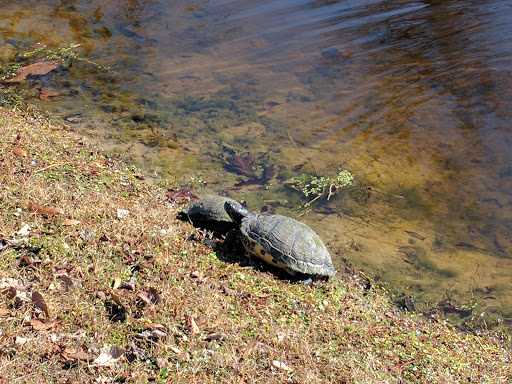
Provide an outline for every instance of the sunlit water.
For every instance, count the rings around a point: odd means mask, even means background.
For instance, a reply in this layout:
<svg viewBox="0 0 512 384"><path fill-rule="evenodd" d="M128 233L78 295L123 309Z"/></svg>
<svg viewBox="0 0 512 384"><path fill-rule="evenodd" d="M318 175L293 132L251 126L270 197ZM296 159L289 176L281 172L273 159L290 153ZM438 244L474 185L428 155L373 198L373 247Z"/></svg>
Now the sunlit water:
<svg viewBox="0 0 512 384"><path fill-rule="evenodd" d="M191 2L81 0L0 2L1 55L10 61L15 53L30 51L35 43L43 42L54 48L79 43L78 54L112 70L108 72L84 62L23 84L36 95L43 89L60 93L42 105L72 126L94 135L105 149L126 152L152 175L174 179L183 186L192 185L196 194L216 192L247 200L251 209L273 208L276 212L297 216L307 199L285 185L287 180L304 173L333 176L341 166L357 174L357 189L315 202L300 219L312 226L325 240L339 268L349 264L362 269L422 303L450 302L448 311L476 302L476 321L486 326L501 322L512 327L512 181L512 4L507 1L229 1ZM256 162L244 171L236 161L250 158Z"/></svg>

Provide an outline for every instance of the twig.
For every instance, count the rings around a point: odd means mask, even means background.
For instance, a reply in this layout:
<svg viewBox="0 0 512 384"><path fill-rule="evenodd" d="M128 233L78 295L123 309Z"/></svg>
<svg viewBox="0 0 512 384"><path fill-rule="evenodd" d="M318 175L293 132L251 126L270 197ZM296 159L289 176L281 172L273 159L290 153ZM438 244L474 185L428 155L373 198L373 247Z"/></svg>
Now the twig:
<svg viewBox="0 0 512 384"><path fill-rule="evenodd" d="M323 196L324 195L317 195L317 196L305 204L304 203L304 208L305 208L309 207L312 203Z"/></svg>
<svg viewBox="0 0 512 384"><path fill-rule="evenodd" d="M403 199L404 197L400 195L397 195L381 191L377 190L372 187L368 187L367 189L371 191L379 193L393 197Z"/></svg>
<svg viewBox="0 0 512 384"><path fill-rule="evenodd" d="M289 130L286 130L287 133L292 145L308 160L312 167L315 173L316 175L317 173L317 171L312 161L302 150L296 143L291 134Z"/></svg>
<svg viewBox="0 0 512 384"><path fill-rule="evenodd" d="M36 171L33 172L33 174L36 174L44 171L50 168L51 168L63 165L73 164L73 162L62 162L60 163L56 163L40 169Z"/></svg>

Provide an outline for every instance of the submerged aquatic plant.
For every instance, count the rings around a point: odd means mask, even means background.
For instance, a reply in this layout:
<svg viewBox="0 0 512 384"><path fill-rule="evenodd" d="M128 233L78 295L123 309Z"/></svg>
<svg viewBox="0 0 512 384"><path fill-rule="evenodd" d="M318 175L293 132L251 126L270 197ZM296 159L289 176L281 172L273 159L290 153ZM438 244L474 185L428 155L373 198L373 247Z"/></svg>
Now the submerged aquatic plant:
<svg viewBox="0 0 512 384"><path fill-rule="evenodd" d="M110 68L101 65L95 62L80 56L80 55L73 50L81 46L81 44L70 43L68 47L60 47L53 49L46 45L42 44L37 47L33 50L22 55L23 58L36 57L42 58L45 60L57 60L63 64L61 65L68 65L74 61L79 61L84 62L98 68L105 70L110 71Z"/></svg>
<svg viewBox="0 0 512 384"><path fill-rule="evenodd" d="M355 175L349 171L342 168L340 168L336 177L318 176L307 174L303 174L297 177L291 179L290 186L294 189L302 193L306 197L314 196L314 198L304 205L307 206L318 199L324 196L328 200L339 190L352 185Z"/></svg>

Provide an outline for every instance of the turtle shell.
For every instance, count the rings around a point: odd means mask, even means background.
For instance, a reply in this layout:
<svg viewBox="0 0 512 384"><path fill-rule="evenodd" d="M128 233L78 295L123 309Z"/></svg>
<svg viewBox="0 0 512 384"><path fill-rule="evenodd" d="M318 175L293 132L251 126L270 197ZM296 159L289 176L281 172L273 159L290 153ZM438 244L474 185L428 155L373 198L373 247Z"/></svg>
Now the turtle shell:
<svg viewBox="0 0 512 384"><path fill-rule="evenodd" d="M239 203L229 198L215 195L207 195L191 205L186 209L179 213L178 218L185 221L189 221L196 227L213 231L222 234L226 233L230 230L238 227L224 209L225 202L229 202L239 209L243 208Z"/></svg>
<svg viewBox="0 0 512 384"><path fill-rule="evenodd" d="M333 265L331 257L326 247L318 235L307 225L287 216L271 214L255 214L246 212L242 219L240 227L241 232L247 237L246 247L250 252L272 265L283 268L293 274L297 272L308 275L329 277L335 275L336 271Z"/></svg>

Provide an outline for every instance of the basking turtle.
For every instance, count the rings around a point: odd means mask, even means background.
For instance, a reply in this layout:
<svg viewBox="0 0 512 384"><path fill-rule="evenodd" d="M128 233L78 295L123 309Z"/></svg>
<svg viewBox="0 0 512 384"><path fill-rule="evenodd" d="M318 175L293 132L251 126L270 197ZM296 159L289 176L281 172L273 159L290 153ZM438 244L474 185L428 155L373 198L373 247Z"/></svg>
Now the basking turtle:
<svg viewBox="0 0 512 384"><path fill-rule="evenodd" d="M257 214L248 211L238 203L234 204L228 200L225 204L225 209L234 222L238 224L241 231L245 238L244 245L248 251L271 265L284 269L292 275L300 274L310 277L325 277L334 276L336 272L329 253L319 236L308 226L292 218L280 215L270 214Z"/></svg>
<svg viewBox="0 0 512 384"><path fill-rule="evenodd" d="M228 202L235 207L243 208L240 204L230 198L214 195L208 195L200 199L178 214L178 218L184 221L189 221L196 227L213 231L220 234L224 234L233 229L237 228L237 225L233 222L231 218L227 213L224 208L225 203Z"/></svg>

